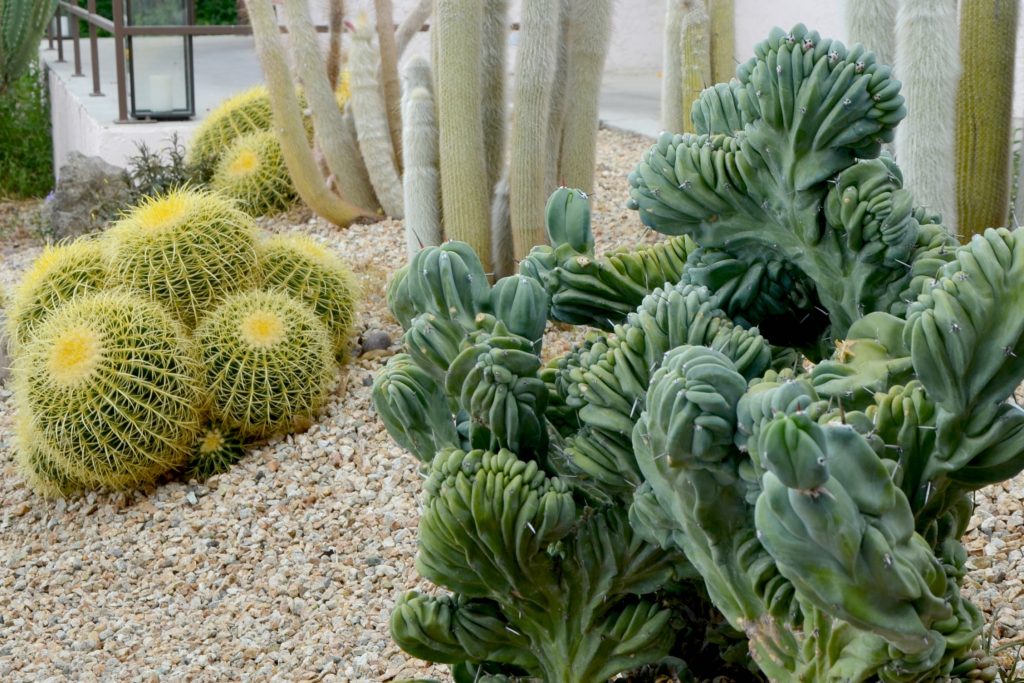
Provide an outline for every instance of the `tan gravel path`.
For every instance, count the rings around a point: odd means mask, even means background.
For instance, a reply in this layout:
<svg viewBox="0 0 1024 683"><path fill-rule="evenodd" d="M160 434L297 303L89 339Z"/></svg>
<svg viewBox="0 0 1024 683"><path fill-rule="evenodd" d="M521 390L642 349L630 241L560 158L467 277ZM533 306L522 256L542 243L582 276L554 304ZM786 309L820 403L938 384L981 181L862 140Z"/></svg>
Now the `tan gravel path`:
<svg viewBox="0 0 1024 683"><path fill-rule="evenodd" d="M396 595L419 584L413 565L421 478L414 460L391 442L371 407L370 386L373 375L397 346L364 356L348 367L320 421L307 432L276 441L250 453L237 467L203 485L174 482L134 494L90 495L67 501L48 502L30 493L17 478L12 459L12 404L8 390L0 385L0 681L222 681L386 681L419 676L448 680L445 668L427 666L405 655L389 640L388 617ZM998 612L997 636L1011 639L1024 622L1024 591L1019 576L1024 482L1019 478L982 496L969 541L975 568L968 581L985 609ZM383 287L388 274L405 260L401 223L390 221L338 231L296 214L266 223L269 230L295 226L318 235L352 262L367 292L358 328L384 330L397 342L401 331L384 306ZM603 248L647 239L634 213L623 209L626 175L650 141L604 130L599 137L598 190L594 193L596 238ZM38 252L38 245L17 235L0 239L0 286L12 284ZM548 334L566 347L573 333Z"/></svg>

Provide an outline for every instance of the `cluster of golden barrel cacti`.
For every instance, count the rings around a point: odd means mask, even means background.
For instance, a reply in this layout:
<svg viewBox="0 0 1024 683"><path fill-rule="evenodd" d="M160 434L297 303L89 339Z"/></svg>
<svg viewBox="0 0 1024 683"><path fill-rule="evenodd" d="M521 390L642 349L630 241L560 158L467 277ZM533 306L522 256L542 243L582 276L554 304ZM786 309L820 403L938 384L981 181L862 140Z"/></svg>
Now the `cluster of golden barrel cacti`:
<svg viewBox="0 0 1024 683"><path fill-rule="evenodd" d="M244 443L303 427L322 407L335 373L335 360L343 359L354 319L356 282L343 262L312 238L300 235L260 236L252 218L218 193L185 188L142 202L96 239L83 239L45 249L14 294L7 326L14 352L14 388L18 412L18 462L31 487L46 495L64 495L86 488L129 488L151 482L167 472L185 468L198 479L224 470L241 457Z"/></svg>

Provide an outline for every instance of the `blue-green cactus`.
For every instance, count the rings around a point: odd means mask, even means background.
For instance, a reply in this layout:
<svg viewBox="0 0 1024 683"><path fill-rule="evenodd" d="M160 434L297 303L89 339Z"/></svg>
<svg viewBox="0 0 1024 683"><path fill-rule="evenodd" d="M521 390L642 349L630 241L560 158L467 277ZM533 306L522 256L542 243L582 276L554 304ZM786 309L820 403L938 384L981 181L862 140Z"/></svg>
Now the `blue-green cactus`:
<svg viewBox="0 0 1024 683"><path fill-rule="evenodd" d="M448 597L405 596L391 620L394 637L408 653L451 665L458 676L533 676L548 681L598 681L635 668L646 674L675 661L675 675L753 680L748 665L772 681L991 681L991 661L976 651L982 614L961 595L967 554L961 542L972 512L971 492L1024 471L1024 410L1007 400L1024 377L1024 233L993 229L960 246L931 213L916 207L894 162L875 158L904 113L898 82L860 46L848 49L799 26L787 34L776 29L730 82L707 89L692 108L697 135L663 136L631 174L631 202L645 225L673 236L660 244L596 256L586 195L564 188L552 195L546 219L551 246L537 246L520 265L520 275L488 286L472 252L460 245L425 249L417 267L395 275L388 302L406 329L406 354L395 357L378 380L374 401L391 434L429 466L418 565L421 575L454 592ZM543 318L598 328L568 354L541 364Z"/></svg>

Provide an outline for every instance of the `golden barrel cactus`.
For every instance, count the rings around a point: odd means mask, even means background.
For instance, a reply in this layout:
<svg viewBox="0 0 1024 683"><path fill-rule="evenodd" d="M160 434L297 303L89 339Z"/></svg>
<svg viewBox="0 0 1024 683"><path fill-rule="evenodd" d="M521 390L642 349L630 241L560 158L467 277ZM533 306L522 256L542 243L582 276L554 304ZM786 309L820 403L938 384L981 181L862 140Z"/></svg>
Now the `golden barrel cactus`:
<svg viewBox="0 0 1024 683"><path fill-rule="evenodd" d="M197 354L181 326L160 305L122 289L80 296L57 309L38 326L32 338L19 348L14 365L15 395L20 416L58 467L73 478L112 489L129 488L145 483L185 463L198 434L202 401Z"/></svg>
<svg viewBox="0 0 1024 683"><path fill-rule="evenodd" d="M208 410L212 419L246 437L260 438L279 432L287 432L313 417L324 401L335 369L327 329L308 306L284 292L250 291L229 296L201 322L194 334L200 350L205 382L208 389Z"/></svg>
<svg viewBox="0 0 1024 683"><path fill-rule="evenodd" d="M83 478L76 476L64 468L51 454L40 437L31 426L31 422L25 415L21 415L18 420L15 432L15 460L19 472L28 485L33 491L46 498L67 497L90 486Z"/></svg>
<svg viewBox="0 0 1024 683"><path fill-rule="evenodd" d="M259 131L268 130L272 127L273 119L269 97L266 86L257 86L225 100L211 111L197 128L189 143L188 158L189 163L199 169L201 177L205 179L212 173L222 155L235 139L246 134Z"/></svg>
<svg viewBox="0 0 1024 683"><path fill-rule="evenodd" d="M236 208L231 200L216 193L184 188L144 201L106 231L114 252L112 269L115 282L144 293L166 306L188 327L194 327L199 317L211 308L226 294L251 287L258 282L258 266L256 254L256 227L251 217Z"/></svg>
<svg viewBox="0 0 1024 683"><path fill-rule="evenodd" d="M105 285L109 272L109 261L101 244L96 240L80 239L73 242L47 247L28 271L13 294L7 325L10 339L17 345L27 342L36 326L51 312L65 302L80 294L95 292Z"/></svg>
<svg viewBox="0 0 1024 683"><path fill-rule="evenodd" d="M337 357L343 357L349 345L355 318L355 312L358 299L358 284L354 275L342 259L333 252L306 235L290 234L271 237L259 243L258 254L266 288L288 292L310 306L327 327L331 337L333 351Z"/></svg>
<svg viewBox="0 0 1024 683"><path fill-rule="evenodd" d="M210 477L227 471L246 454L245 447L238 434L232 430L210 424L204 428L195 445L189 461L187 475L199 481L204 481Z"/></svg>
<svg viewBox="0 0 1024 683"><path fill-rule="evenodd" d="M253 216L261 216L280 212L285 210L295 202L296 192L282 154L280 144L273 131L260 131L241 136L235 140L221 158L210 183L214 189L237 201L240 208Z"/></svg>

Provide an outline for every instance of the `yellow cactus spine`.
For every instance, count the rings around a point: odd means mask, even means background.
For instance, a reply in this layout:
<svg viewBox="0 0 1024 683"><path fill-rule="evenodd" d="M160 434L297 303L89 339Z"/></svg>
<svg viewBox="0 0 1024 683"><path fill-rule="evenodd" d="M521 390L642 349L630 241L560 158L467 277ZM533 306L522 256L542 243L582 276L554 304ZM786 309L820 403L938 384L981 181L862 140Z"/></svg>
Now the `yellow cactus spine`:
<svg viewBox="0 0 1024 683"><path fill-rule="evenodd" d="M261 438L276 433L291 432L296 426L312 419L323 403L335 368L331 352L331 342L326 328L309 307L284 292L251 291L231 295L203 320L194 335L200 349L204 379L208 393L207 410L214 420L244 437Z"/></svg>
<svg viewBox="0 0 1024 683"><path fill-rule="evenodd" d="M963 71L956 107L956 157L957 183L956 194L960 233L966 238L990 228L1006 225L1009 201L1012 110L1019 0L971 0L961 4L960 52Z"/></svg>
<svg viewBox="0 0 1024 683"><path fill-rule="evenodd" d="M169 307L188 328L194 326L199 317L226 294L254 285L259 277L255 241L255 225L251 217L234 207L232 201L215 193L186 188L158 197L146 199L106 231L113 250L113 281L143 293Z"/></svg>
<svg viewBox="0 0 1024 683"><path fill-rule="evenodd" d="M295 191L276 136L271 130L246 134L235 140L219 162L211 183L212 187L223 194L236 200L240 209L254 216L259 216L281 212L289 208L295 202Z"/></svg>
<svg viewBox="0 0 1024 683"><path fill-rule="evenodd" d="M29 340L35 327L49 314L62 304L78 295L97 291L105 285L109 276L109 261L102 244L98 241L82 238L73 242L46 247L14 291L7 323L9 337L15 346L25 343Z"/></svg>
<svg viewBox="0 0 1024 683"><path fill-rule="evenodd" d="M341 359L350 347L360 289L355 276L344 261L331 251L306 235L293 234L272 237L260 243L259 254L265 288L286 292L311 307L330 332L334 354Z"/></svg>
<svg viewBox="0 0 1024 683"><path fill-rule="evenodd" d="M201 177L206 180L211 176L221 156L234 140L243 135L258 131L272 129L273 118L269 95L266 86L257 86L225 100L210 112L202 121L189 141L188 150L188 160L191 165L198 168Z"/></svg>
<svg viewBox="0 0 1024 683"><path fill-rule="evenodd" d="M77 297L58 309L39 326L31 340L19 349L14 368L15 394L24 429L32 431L58 468L72 478L111 489L129 488L152 481L164 473L184 464L198 432L202 393L198 380L199 370L195 350L181 327L161 306L129 292L115 290Z"/></svg>
<svg viewBox="0 0 1024 683"><path fill-rule="evenodd" d="M432 33L434 57L435 98L439 131L439 152L442 204L445 238L466 242L479 254L491 254L489 222L491 191L488 187L483 120L482 33L485 0L436 0Z"/></svg>

